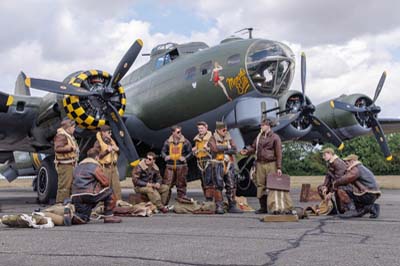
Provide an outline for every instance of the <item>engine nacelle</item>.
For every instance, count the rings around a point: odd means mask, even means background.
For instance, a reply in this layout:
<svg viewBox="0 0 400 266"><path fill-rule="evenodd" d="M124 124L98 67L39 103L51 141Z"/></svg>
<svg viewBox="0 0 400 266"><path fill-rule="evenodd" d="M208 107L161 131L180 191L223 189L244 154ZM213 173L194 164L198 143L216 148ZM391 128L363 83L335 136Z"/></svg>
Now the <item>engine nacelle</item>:
<svg viewBox="0 0 400 266"><path fill-rule="evenodd" d="M283 112L279 115L282 116L292 113L297 113L300 109L304 101L302 92L294 90L290 90L280 97L279 102L279 112ZM300 138L309 133L311 129L310 121L301 115L299 118L290 124L285 128L279 132L280 135L283 140L288 139L293 139ZM311 104L311 100L306 96L306 101L307 105Z"/></svg>
<svg viewBox="0 0 400 266"><path fill-rule="evenodd" d="M343 139L349 139L356 135L361 135L366 134L371 130L367 124L367 117L360 113L353 114L353 113L343 110L337 108L333 108L331 101L326 101L316 106L316 110L315 114L332 128L334 128L339 137ZM335 100L352 105L359 107L372 105L372 100L367 96L363 94L353 94L351 95L343 95L336 99Z"/></svg>
<svg viewBox="0 0 400 266"><path fill-rule="evenodd" d="M90 96L86 97L80 96L74 96L66 95L62 102L66 114L70 119L75 121L79 127L87 129L96 129L106 124L105 114L106 112L106 102L98 96ZM66 78L65 82L77 87L81 87L89 91L97 91L103 94L107 93L112 94L110 99L122 117L124 113L126 105L126 98L123 87L119 83L115 92L107 92L107 87L112 77L110 74L104 71L96 70L90 70L84 72L82 71L74 73Z"/></svg>

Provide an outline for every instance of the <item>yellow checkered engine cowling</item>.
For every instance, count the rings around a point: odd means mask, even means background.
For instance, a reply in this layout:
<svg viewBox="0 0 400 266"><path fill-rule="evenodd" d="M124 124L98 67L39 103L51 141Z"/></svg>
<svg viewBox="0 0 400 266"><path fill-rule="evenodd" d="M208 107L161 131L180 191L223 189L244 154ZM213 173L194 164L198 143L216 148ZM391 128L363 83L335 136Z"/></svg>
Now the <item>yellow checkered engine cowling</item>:
<svg viewBox="0 0 400 266"><path fill-rule="evenodd" d="M86 97L80 96L65 95L63 101L63 106L67 116L72 120L76 122L79 127L87 129L96 129L106 124L105 115L105 102L97 99L93 96ZM93 90L95 86L89 81L93 78L100 77L103 81L100 85L105 87L111 80L111 75L105 71L95 70L88 70L90 71L81 72L72 77L69 81L69 84L89 90ZM124 115L126 104L126 98L123 87L118 84L117 91L113 97L113 104L117 109L120 116Z"/></svg>

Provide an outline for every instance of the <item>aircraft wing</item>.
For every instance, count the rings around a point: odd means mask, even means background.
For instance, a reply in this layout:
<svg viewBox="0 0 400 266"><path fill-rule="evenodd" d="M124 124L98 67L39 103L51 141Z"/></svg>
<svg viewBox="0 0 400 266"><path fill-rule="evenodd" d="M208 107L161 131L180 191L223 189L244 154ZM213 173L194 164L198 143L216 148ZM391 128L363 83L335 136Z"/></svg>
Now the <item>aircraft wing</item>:
<svg viewBox="0 0 400 266"><path fill-rule="evenodd" d="M15 151L40 152L45 153L51 151L52 145L49 144L56 131L55 125L60 120L60 116L55 107L57 104L56 95L47 95L43 97L37 97L26 95L10 95L0 91L0 152Z"/></svg>
<svg viewBox="0 0 400 266"><path fill-rule="evenodd" d="M400 131L400 118L379 118L378 120L381 125L383 130L385 134L392 133L399 133Z"/></svg>

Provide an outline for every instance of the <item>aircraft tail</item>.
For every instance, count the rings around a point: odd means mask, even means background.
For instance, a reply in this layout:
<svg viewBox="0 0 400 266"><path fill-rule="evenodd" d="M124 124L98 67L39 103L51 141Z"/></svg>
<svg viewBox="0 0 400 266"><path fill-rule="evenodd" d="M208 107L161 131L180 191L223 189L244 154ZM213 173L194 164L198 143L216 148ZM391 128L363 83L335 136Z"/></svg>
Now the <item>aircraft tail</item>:
<svg viewBox="0 0 400 266"><path fill-rule="evenodd" d="M21 71L19 75L18 75L15 83L15 87L14 94L16 95L31 96L30 88L25 84L26 75Z"/></svg>

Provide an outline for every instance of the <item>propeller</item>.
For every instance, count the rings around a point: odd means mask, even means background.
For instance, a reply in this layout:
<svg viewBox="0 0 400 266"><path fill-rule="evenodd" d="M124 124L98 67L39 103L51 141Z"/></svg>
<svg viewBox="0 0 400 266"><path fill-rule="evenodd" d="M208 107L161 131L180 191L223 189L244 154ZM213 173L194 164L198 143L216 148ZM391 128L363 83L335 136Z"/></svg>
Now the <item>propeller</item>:
<svg viewBox="0 0 400 266"><path fill-rule="evenodd" d="M2 112L6 113L8 111L9 107L13 102L14 100L13 96L10 95L2 92L0 92L0 112Z"/></svg>
<svg viewBox="0 0 400 266"><path fill-rule="evenodd" d="M293 106L279 113L285 113L290 112L290 114L279 117L279 125L273 130L277 131L296 121L298 121L298 124L304 121L310 122L312 125L314 130L318 132L328 141L334 145L340 150L344 149L344 144L334 131L324 122L314 115L315 107L313 104L307 104L307 100L305 92L306 84L306 57L303 51L301 55L301 77L302 95L303 101L301 105L294 108ZM297 112L291 112L291 111L295 110ZM298 120L302 119L302 121Z"/></svg>
<svg viewBox="0 0 400 266"><path fill-rule="evenodd" d="M333 100L329 103L331 107L347 111L352 113L358 116L362 121L362 123L371 128L374 135L387 161L391 161L393 157L388 146L387 141L381 126L377 118L377 114L381 111L380 107L375 105L375 102L379 96L381 92L387 75L385 70L382 74L375 91L374 97L371 104L367 106L366 104L361 106L357 106L339 101L340 100Z"/></svg>
<svg viewBox="0 0 400 266"><path fill-rule="evenodd" d="M98 89L91 91L85 89L61 82L50 80L30 78L25 78L25 84L29 87L54 93L66 95L87 96L97 97L101 101L105 103L104 109L106 109L105 116L112 130L114 137L120 148L128 160L130 165L133 166L137 165L139 157L128 131L117 109L113 104L113 96L120 86L119 83L128 71L136 59L143 45L142 40L137 39L131 46L122 58L116 68L112 77L108 85L104 85L99 91Z"/></svg>

